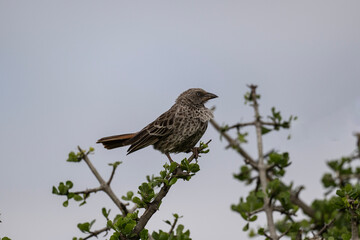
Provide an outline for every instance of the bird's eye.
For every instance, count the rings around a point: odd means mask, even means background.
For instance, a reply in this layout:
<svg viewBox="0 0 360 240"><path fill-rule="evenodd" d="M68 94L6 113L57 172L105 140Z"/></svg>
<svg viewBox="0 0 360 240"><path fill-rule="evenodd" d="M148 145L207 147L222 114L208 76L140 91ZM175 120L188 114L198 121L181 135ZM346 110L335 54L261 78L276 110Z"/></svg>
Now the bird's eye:
<svg viewBox="0 0 360 240"><path fill-rule="evenodd" d="M196 94L199 98L201 96L201 92L196 92Z"/></svg>

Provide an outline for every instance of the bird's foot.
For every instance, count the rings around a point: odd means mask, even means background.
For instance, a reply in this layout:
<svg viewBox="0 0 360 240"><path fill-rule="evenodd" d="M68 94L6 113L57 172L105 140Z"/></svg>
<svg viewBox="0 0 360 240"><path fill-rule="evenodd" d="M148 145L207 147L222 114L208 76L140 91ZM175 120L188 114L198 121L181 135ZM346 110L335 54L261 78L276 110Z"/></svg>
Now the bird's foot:
<svg viewBox="0 0 360 240"><path fill-rule="evenodd" d="M169 160L171 165L172 162L174 162L171 158L169 153L165 153L165 154Z"/></svg>
<svg viewBox="0 0 360 240"><path fill-rule="evenodd" d="M198 147L194 147L192 150L194 157L196 160L198 159L200 151L200 148Z"/></svg>

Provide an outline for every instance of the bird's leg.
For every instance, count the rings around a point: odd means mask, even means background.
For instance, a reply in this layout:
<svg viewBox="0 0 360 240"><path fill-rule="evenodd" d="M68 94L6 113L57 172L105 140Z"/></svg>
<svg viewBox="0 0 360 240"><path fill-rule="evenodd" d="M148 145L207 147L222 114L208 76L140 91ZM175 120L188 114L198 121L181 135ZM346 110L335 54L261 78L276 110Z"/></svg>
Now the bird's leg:
<svg viewBox="0 0 360 240"><path fill-rule="evenodd" d="M192 152L193 152L195 160L196 159L198 159L199 155L199 149L200 151L199 147L195 147L193 149L192 147Z"/></svg>
<svg viewBox="0 0 360 240"><path fill-rule="evenodd" d="M169 153L167 151L165 154L168 158L170 162L170 165L173 161L174 162L171 158Z"/></svg>

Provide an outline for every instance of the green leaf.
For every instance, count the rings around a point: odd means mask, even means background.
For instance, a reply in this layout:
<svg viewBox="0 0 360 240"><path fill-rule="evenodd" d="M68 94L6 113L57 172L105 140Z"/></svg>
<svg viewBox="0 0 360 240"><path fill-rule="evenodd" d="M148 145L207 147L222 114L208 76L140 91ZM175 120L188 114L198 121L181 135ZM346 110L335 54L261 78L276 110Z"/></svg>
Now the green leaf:
<svg viewBox="0 0 360 240"><path fill-rule="evenodd" d="M115 167L115 168L121 164L123 162L119 161L117 161L113 163L109 163L108 165L111 166Z"/></svg>
<svg viewBox="0 0 360 240"><path fill-rule="evenodd" d="M169 236L169 234L161 231L159 235L159 238L157 239L162 240L168 240Z"/></svg>
<svg viewBox="0 0 360 240"><path fill-rule="evenodd" d="M67 200L63 202L63 206L66 207L67 207L69 202L67 201L69 200Z"/></svg>
<svg viewBox="0 0 360 240"><path fill-rule="evenodd" d="M170 180L169 185L172 185L176 183L177 182L177 178L175 177L174 177Z"/></svg>
<svg viewBox="0 0 360 240"><path fill-rule="evenodd" d="M189 165L189 168L190 172L191 172L195 173L199 171L200 169L199 165L197 163L193 163Z"/></svg>
<svg viewBox="0 0 360 240"><path fill-rule="evenodd" d="M178 165L176 162L172 162L170 165L169 171L170 173L174 172L175 168L176 169Z"/></svg>
<svg viewBox="0 0 360 240"><path fill-rule="evenodd" d="M265 232L264 228L259 228L258 231L259 236L260 235L264 235L265 233Z"/></svg>
<svg viewBox="0 0 360 240"><path fill-rule="evenodd" d="M52 192L54 194L60 195L59 194L59 193L56 187L54 186L53 185Z"/></svg>
<svg viewBox="0 0 360 240"><path fill-rule="evenodd" d="M345 195L344 191L339 189L339 190L336 191L336 194L341 197L344 197Z"/></svg>
<svg viewBox="0 0 360 240"><path fill-rule="evenodd" d="M75 194L73 198L74 198L75 201L81 201L84 199L79 195Z"/></svg>
<svg viewBox="0 0 360 240"><path fill-rule="evenodd" d="M107 212L107 210L104 206L102 209L102 213L105 218L108 219L108 217L110 213L111 209L110 208Z"/></svg>
<svg viewBox="0 0 360 240"><path fill-rule="evenodd" d="M67 189L71 189L73 186L73 185L72 181L68 180L67 182L66 180L66 186L69 188Z"/></svg>
<svg viewBox="0 0 360 240"><path fill-rule="evenodd" d="M249 219L250 222L256 221L257 219L257 215L255 215L250 218Z"/></svg>
<svg viewBox="0 0 360 240"><path fill-rule="evenodd" d="M272 131L273 130L263 127L261 129L261 134L264 135Z"/></svg>
<svg viewBox="0 0 360 240"><path fill-rule="evenodd" d="M80 229L81 232L85 233L89 233L90 231L91 226L94 224L95 220L94 220L91 222L80 223L76 226Z"/></svg>
<svg viewBox="0 0 360 240"><path fill-rule="evenodd" d="M140 233L139 235L141 240L148 240L148 230L147 229L143 229Z"/></svg>
<svg viewBox="0 0 360 240"><path fill-rule="evenodd" d="M241 230L246 231L249 229L249 223L247 223L243 228L243 229Z"/></svg>
<svg viewBox="0 0 360 240"><path fill-rule="evenodd" d="M352 191L352 185L350 184L346 184L345 189L344 187L345 192L349 193L350 192Z"/></svg>
<svg viewBox="0 0 360 240"><path fill-rule="evenodd" d="M75 154L76 153L72 151L72 152L69 153L67 161L70 162L80 162L81 160L81 158L77 158L79 157Z"/></svg>

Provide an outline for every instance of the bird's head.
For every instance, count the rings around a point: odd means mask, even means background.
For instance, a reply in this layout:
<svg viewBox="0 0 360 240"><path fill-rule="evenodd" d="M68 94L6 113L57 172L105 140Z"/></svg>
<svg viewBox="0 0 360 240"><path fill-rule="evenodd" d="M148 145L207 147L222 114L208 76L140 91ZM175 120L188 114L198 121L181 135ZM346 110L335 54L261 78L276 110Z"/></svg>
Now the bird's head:
<svg viewBox="0 0 360 240"><path fill-rule="evenodd" d="M200 88L191 88L181 94L180 95L177 99L176 102L178 103L183 102L181 103L186 103L197 106L202 105L203 105L209 100L215 98L219 97L218 96L212 93L207 92L204 90Z"/></svg>

